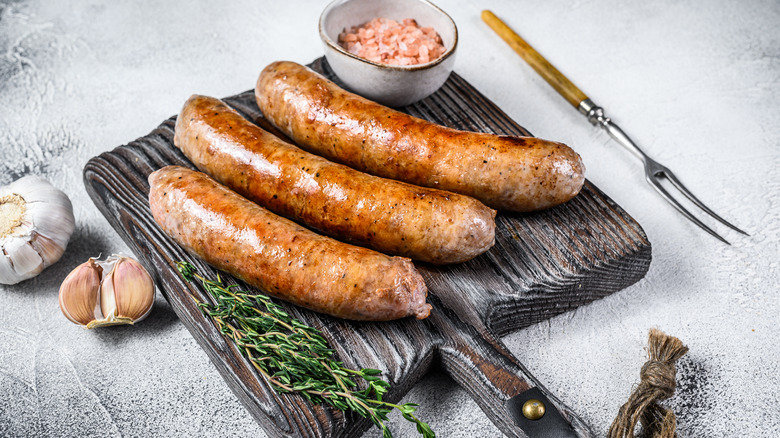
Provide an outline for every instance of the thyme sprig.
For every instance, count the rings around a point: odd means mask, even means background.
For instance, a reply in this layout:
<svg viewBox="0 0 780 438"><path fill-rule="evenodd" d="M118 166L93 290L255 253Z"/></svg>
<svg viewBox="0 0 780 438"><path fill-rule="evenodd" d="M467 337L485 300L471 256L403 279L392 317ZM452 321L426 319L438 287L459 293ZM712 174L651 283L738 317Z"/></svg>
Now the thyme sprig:
<svg viewBox="0 0 780 438"><path fill-rule="evenodd" d="M435 434L430 426L413 415L419 405L412 403L399 405L381 400L391 385L379 377L382 371L369 368L354 370L347 368L333 357L334 350L330 348L320 331L293 318L267 296L235 290L237 285L224 286L218 274L216 281L207 279L198 274L195 267L187 262L179 261L176 268L186 281L198 280L206 291L213 297L215 304L204 303L193 297L202 311L213 319L222 334L232 340L258 371L279 393L296 393L315 404L326 404L342 411L353 411L365 418L369 418L382 432L384 438L392 438L392 434L385 422L389 413L397 409L405 419L416 424L417 431L425 438L434 438ZM367 384L361 391L356 381L361 379Z"/></svg>

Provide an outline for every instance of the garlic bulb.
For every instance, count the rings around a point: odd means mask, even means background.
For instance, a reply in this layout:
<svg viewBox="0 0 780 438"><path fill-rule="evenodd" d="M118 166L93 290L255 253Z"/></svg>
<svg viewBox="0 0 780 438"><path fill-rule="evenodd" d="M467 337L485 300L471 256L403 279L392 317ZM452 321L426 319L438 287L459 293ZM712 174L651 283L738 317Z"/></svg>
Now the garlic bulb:
<svg viewBox="0 0 780 438"><path fill-rule="evenodd" d="M154 300L154 283L148 272L135 260L124 256L114 255L103 261L91 258L71 272L63 282L60 288L60 307L64 315L71 321L90 329L101 326L131 324L142 320L150 313Z"/></svg>
<svg viewBox="0 0 780 438"><path fill-rule="evenodd" d="M14 284L38 275L43 269L58 261L64 252L75 226L72 205L67 195L38 176L28 175L6 186L0 188L0 284Z"/></svg>

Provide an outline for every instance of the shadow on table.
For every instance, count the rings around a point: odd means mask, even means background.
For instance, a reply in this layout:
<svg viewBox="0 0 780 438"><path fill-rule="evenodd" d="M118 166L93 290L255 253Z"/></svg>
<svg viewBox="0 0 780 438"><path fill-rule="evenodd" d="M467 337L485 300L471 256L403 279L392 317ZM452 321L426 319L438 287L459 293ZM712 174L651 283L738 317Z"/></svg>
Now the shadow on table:
<svg viewBox="0 0 780 438"><path fill-rule="evenodd" d="M720 415L712 411L716 409L713 391L717 390L712 382L714 371L705 357L694 356L689 353L678 361L677 367L678 379L676 393L669 401L668 407L674 411L677 417L679 431L683 432L687 436L705 436L711 425L712 415Z"/></svg>

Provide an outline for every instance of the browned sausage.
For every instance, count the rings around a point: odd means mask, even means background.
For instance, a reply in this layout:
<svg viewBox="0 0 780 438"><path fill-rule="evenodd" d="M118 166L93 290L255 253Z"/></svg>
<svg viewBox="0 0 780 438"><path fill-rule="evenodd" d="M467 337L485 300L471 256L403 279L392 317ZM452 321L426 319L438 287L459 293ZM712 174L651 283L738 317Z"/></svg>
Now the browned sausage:
<svg viewBox="0 0 780 438"><path fill-rule="evenodd" d="M383 106L346 91L306 67L290 62L276 62L263 69L255 89L256 100L264 115L301 147L330 159L369 173L418 185L443 189L475 197L487 205L500 210L531 211L547 208L567 201L578 193L584 182L584 167L578 154L564 144L528 137L511 137L454 130L419 119Z"/></svg>
<svg viewBox="0 0 780 438"><path fill-rule="evenodd" d="M216 182L203 173L176 166L168 166L154 172L149 176L150 189L149 200L153 217L165 232L190 252L216 267L232 274L274 296L316 311L353 320L389 320L415 315L419 320L428 316L431 306L425 302L427 290L422 278L409 259L387 256L372 250L347 244L316 234L289 220L275 215Z"/></svg>
<svg viewBox="0 0 780 438"><path fill-rule="evenodd" d="M242 195L276 213L301 222L334 237L384 252L438 264L454 263L468 260L489 249L494 243L496 212L471 197L373 176L309 153L285 142L248 121L218 99L195 95L186 102L176 122L174 142L198 168Z"/></svg>

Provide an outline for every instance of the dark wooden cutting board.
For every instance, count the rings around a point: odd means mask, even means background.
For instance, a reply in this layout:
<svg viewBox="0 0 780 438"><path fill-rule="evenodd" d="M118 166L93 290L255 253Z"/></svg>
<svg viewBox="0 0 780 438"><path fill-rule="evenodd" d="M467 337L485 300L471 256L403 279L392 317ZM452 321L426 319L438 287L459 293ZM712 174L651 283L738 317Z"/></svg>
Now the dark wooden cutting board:
<svg viewBox="0 0 780 438"><path fill-rule="evenodd" d="M502 335L565 312L631 285L646 275L651 259L651 246L639 224L589 181L574 200L551 210L532 214L498 214L495 246L486 253L466 263L445 267L417 264L427 283L433 310L428 320L408 319L384 323L363 323L341 320L283 303L293 316L322 331L346 366L378 368L393 387L385 399L397 401L436 363L465 388L497 426L508 436L591 436L587 425L535 380L498 339ZM204 291L181 280L174 266L178 260L189 260L209 276L216 276L215 270L190 256L158 228L149 211L147 176L153 171L171 163L194 168L173 144L174 116L146 136L89 160L84 170L85 185L95 204L156 279L157 286L249 412L272 437L357 437L372 425L366 419L310 404L299 396L276 393L197 307L191 295L207 301ZM401 109L415 116L460 129L508 135L531 135L454 72L440 91L418 103ZM249 119L268 127L256 105L252 90L224 100ZM538 398L548 405L548 414L534 423L519 415L520 406L528 398ZM320 58L310 67L334 78L326 63Z"/></svg>

